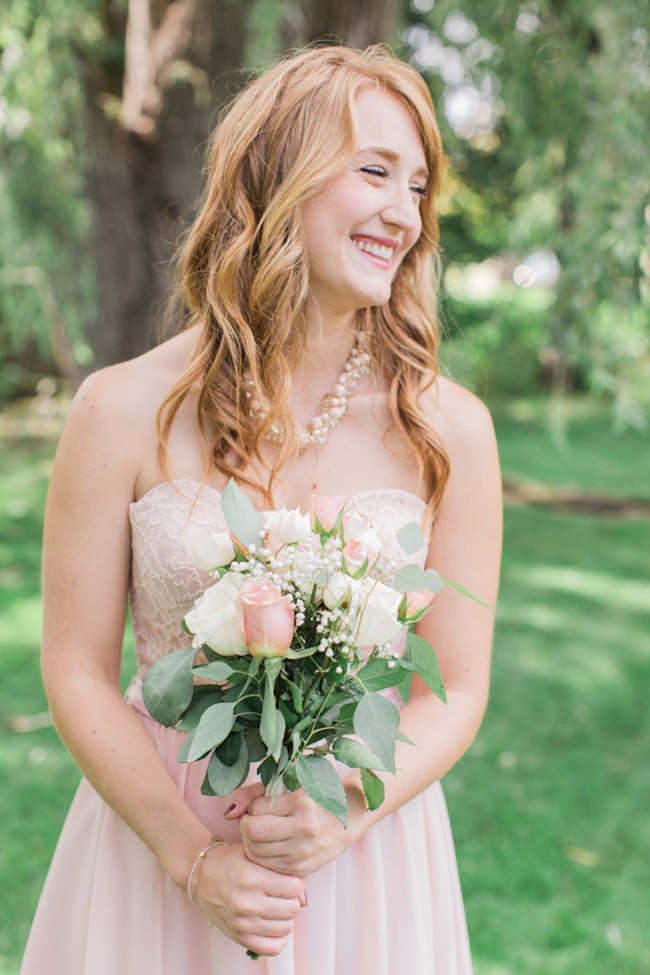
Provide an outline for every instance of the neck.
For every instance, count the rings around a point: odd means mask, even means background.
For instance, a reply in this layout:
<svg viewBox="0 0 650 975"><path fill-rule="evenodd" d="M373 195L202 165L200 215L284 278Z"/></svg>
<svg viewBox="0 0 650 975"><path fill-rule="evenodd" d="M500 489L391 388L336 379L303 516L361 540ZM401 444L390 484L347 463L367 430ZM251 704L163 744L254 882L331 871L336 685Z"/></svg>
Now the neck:
<svg viewBox="0 0 650 975"><path fill-rule="evenodd" d="M351 350L358 327L357 315L353 311L338 315L326 313L315 307L307 319L305 341L301 364L312 366L316 365L324 371L330 366L335 370L340 367Z"/></svg>

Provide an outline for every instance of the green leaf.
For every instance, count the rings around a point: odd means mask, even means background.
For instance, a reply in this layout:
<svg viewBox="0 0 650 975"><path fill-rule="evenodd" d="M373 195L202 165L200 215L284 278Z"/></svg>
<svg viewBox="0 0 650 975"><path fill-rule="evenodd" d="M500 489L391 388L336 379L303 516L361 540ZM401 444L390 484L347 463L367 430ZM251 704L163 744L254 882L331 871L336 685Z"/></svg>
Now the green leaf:
<svg viewBox="0 0 650 975"><path fill-rule="evenodd" d="M208 679L214 681L228 680L235 670L228 663L222 659L219 660L214 661L202 666L193 668L193 676L202 679Z"/></svg>
<svg viewBox="0 0 650 975"><path fill-rule="evenodd" d="M194 740L195 730L188 734L178 751L177 758L177 763L188 763L188 754Z"/></svg>
<svg viewBox="0 0 650 975"><path fill-rule="evenodd" d="M376 691L397 685L402 681L403 677L399 661L391 660L390 661L384 658L375 658L367 663L357 674L358 679L362 681L366 690L372 691Z"/></svg>
<svg viewBox="0 0 650 975"><path fill-rule="evenodd" d="M265 672L268 679L273 687L282 667L283 662L282 658L275 657L273 658L266 658L264 661Z"/></svg>
<svg viewBox="0 0 650 975"><path fill-rule="evenodd" d="M412 686L412 673L402 667L403 678L398 687L399 694L405 704L409 702Z"/></svg>
<svg viewBox="0 0 650 975"><path fill-rule="evenodd" d="M231 478L221 494L221 506L229 529L239 542L248 547L252 544L261 545L260 533L263 528L264 517L262 512L258 511L232 478Z"/></svg>
<svg viewBox="0 0 650 975"><path fill-rule="evenodd" d="M441 591L445 586L445 582L437 571L432 568L428 568L424 573L426 582L427 589L431 592L435 593Z"/></svg>
<svg viewBox="0 0 650 975"><path fill-rule="evenodd" d="M227 796L241 785L246 779L249 769L249 758L247 745L243 733L232 736L224 742L220 748L213 752L208 765L207 775L211 787L216 795L222 797ZM223 749L225 745L237 748L238 752L235 762L231 764L223 761Z"/></svg>
<svg viewBox="0 0 650 975"><path fill-rule="evenodd" d="M408 736L398 729L396 739L404 743L415 746L415 744Z"/></svg>
<svg viewBox="0 0 650 975"><path fill-rule="evenodd" d="M384 696L378 693L368 692L360 700L355 711L353 722L355 732L363 741L381 760L386 770L395 773L395 760L394 755L396 734L399 724L399 712L395 705Z"/></svg>
<svg viewBox="0 0 650 975"><path fill-rule="evenodd" d="M238 733L233 731L216 749L216 753L220 761L227 766L233 766L237 761L240 756L242 745L243 733ZM246 745L246 751L248 754L248 749Z"/></svg>
<svg viewBox="0 0 650 975"><path fill-rule="evenodd" d="M427 588L427 582L424 571L418 566L414 564L407 564L398 570L393 577L393 587L397 592L425 591Z"/></svg>
<svg viewBox="0 0 650 975"><path fill-rule="evenodd" d="M299 754L296 763L296 771L298 780L306 793L323 808L339 819L345 827L347 818L347 799L342 782L330 762L325 758L317 756L306 756Z"/></svg>
<svg viewBox="0 0 650 975"><path fill-rule="evenodd" d="M197 726L203 714L209 707L222 701L222 697L221 693L211 693L196 697L177 726L179 730L187 732L193 731Z"/></svg>
<svg viewBox="0 0 650 975"><path fill-rule="evenodd" d="M462 585L447 579L440 577L446 585L454 589L487 609L491 609L493 608L474 595Z"/></svg>
<svg viewBox="0 0 650 975"><path fill-rule="evenodd" d="M438 697L445 703L447 702L446 694L435 653L428 641L409 630L407 639L406 652L410 661L414 663L418 674Z"/></svg>
<svg viewBox="0 0 650 975"><path fill-rule="evenodd" d="M318 645L314 646L305 648L297 650L292 648L287 652L287 658L292 660L299 659L306 657L311 656L318 650Z"/></svg>
<svg viewBox="0 0 650 975"><path fill-rule="evenodd" d="M372 772L370 770L361 768L361 777L362 785L368 806L369 810L373 811L379 807L384 800L385 790L383 781Z"/></svg>
<svg viewBox="0 0 650 975"><path fill-rule="evenodd" d="M401 527L396 533L397 539L402 549L408 554L413 554L418 551L424 546L425 542L419 526L417 522L413 521Z"/></svg>
<svg viewBox="0 0 650 975"><path fill-rule="evenodd" d="M251 762L256 763L262 761L265 757L266 753L266 749L260 739L258 731L252 729L245 732L246 739L248 747L249 757Z"/></svg>
<svg viewBox="0 0 650 975"><path fill-rule="evenodd" d="M232 729L235 718L233 703L219 703L208 708L202 716L194 734L194 739L188 755L188 761L192 762L202 757L222 742L228 735Z"/></svg>
<svg viewBox="0 0 650 975"><path fill-rule="evenodd" d="M297 776L296 769L294 763L287 766L284 772L283 777L284 784L287 789L292 792L296 790L299 786L299 782Z"/></svg>
<svg viewBox="0 0 650 975"><path fill-rule="evenodd" d="M294 709L297 714L301 714L303 707L303 697L301 689L292 681L286 678L285 683L289 689L291 696Z"/></svg>
<svg viewBox="0 0 650 975"><path fill-rule="evenodd" d="M385 767L379 758L362 744L351 738L341 737L335 740L333 744L333 751L336 759L353 768L359 768L374 769L386 771Z"/></svg>
<svg viewBox="0 0 650 975"><path fill-rule="evenodd" d="M275 746L276 738L276 707L273 689L270 682L266 681L265 686L260 725L260 735L268 750L268 754L271 754Z"/></svg>
<svg viewBox="0 0 650 975"><path fill-rule="evenodd" d="M144 677L142 690L144 703L150 715L158 722L168 727L175 725L192 700L193 692L192 665L197 652L194 648L170 652L152 665L147 671Z"/></svg>

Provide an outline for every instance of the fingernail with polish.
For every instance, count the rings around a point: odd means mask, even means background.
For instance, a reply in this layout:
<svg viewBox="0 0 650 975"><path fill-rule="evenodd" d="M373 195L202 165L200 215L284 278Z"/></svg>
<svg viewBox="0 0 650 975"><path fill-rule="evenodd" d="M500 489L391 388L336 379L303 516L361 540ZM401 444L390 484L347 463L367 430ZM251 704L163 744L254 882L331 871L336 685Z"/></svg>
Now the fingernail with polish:
<svg viewBox="0 0 650 975"><path fill-rule="evenodd" d="M236 805L236 803L232 803L225 811L224 815L228 815L230 813L235 809Z"/></svg>

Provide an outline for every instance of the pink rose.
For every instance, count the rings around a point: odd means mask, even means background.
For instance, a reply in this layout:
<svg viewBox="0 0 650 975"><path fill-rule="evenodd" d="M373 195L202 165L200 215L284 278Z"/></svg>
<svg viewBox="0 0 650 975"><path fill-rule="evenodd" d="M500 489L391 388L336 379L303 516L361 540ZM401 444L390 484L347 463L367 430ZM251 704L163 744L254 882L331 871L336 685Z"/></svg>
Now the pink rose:
<svg viewBox="0 0 650 975"><path fill-rule="evenodd" d="M347 542L343 548L343 552L348 570L355 574L358 571L367 559L368 563L367 572L379 553L379 549L367 544L359 539L354 539Z"/></svg>
<svg viewBox="0 0 650 975"><path fill-rule="evenodd" d="M406 611L405 616L408 617L427 609L433 600L435 593L427 591L413 591L405 593L406 599Z"/></svg>
<svg viewBox="0 0 650 975"><path fill-rule="evenodd" d="M325 496L311 495L310 511L311 523L315 530L318 532L317 519L321 529L325 532L331 531L347 499L345 496Z"/></svg>
<svg viewBox="0 0 650 975"><path fill-rule="evenodd" d="M253 578L248 580L241 586L240 595L243 611L243 621L244 637L252 656L257 658L270 657L285 657L292 644L294 632L294 609L289 601L274 584L263 578Z"/></svg>

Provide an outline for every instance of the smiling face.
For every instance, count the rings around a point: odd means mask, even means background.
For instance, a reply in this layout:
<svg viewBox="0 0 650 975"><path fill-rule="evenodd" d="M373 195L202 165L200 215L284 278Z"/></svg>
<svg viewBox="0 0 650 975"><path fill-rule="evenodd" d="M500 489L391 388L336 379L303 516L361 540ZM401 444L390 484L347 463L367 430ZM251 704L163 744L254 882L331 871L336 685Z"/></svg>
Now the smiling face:
<svg viewBox="0 0 650 975"><path fill-rule="evenodd" d="M404 257L418 239L421 229L420 204L427 185L427 167L423 145L416 123L407 106L399 97L388 92L364 88L355 99L353 109L357 139L356 150L344 171L330 181L320 193L303 206L302 212L312 296L323 314L328 317L341 317L366 307L384 304L389 300L393 280Z"/></svg>

